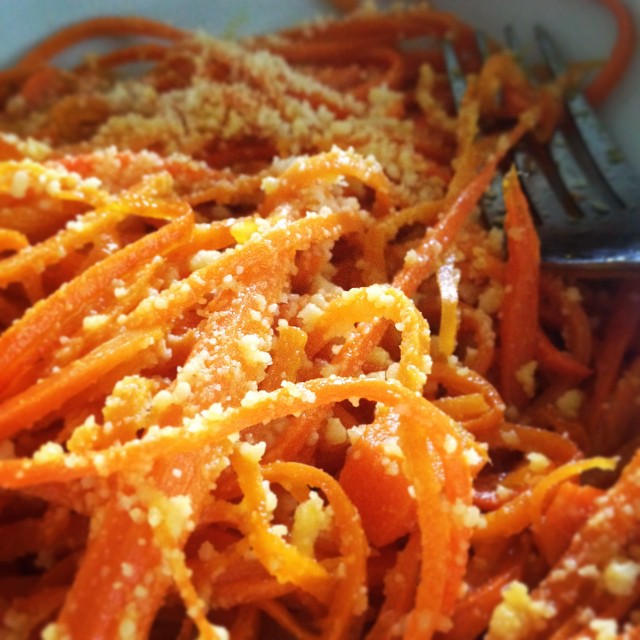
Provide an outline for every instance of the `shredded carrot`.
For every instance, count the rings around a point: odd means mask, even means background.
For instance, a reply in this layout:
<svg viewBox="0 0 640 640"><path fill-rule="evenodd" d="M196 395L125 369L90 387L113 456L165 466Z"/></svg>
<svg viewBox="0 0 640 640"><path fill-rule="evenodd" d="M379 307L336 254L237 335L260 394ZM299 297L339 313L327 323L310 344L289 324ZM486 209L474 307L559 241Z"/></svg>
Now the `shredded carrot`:
<svg viewBox="0 0 640 640"><path fill-rule="evenodd" d="M69 27L58 32L40 43L19 60L18 65L28 67L50 59L57 54L82 41L98 37L124 34L148 36L173 40L182 36L183 32L176 28L160 22L138 17L101 17L88 20Z"/></svg>
<svg viewBox="0 0 640 640"><path fill-rule="evenodd" d="M506 213L505 226L508 256L505 290L499 336L500 340L501 381L501 392L506 402L521 408L527 401L527 396L532 396L535 390L525 388L521 375L525 367L535 363L535 355L538 317L539 243L527 202L520 186L514 166L505 178L504 187Z"/></svg>
<svg viewBox="0 0 640 640"><path fill-rule="evenodd" d="M616 23L617 35L614 47L605 63L587 88L587 95L591 102L596 105L602 103L621 80L632 59L635 48L636 32L633 18L627 5L619 0L601 0L603 5L612 13Z"/></svg>
<svg viewBox="0 0 640 640"><path fill-rule="evenodd" d="M533 86L514 59L501 50L481 65L470 27L451 14L417 6L385 12L351 10L348 15L231 43L136 17L98 17L64 28L30 49L14 67L0 71L0 607L0 637L87 638L253 639L277 637L342 640L596 637L604 620L631 635L640 591L637 433L640 370L637 277L616 286L546 274L532 217L514 168L504 177L505 230L487 229L478 213L482 198L522 137L551 133L562 114L560 85ZM617 0L604 0L618 22L619 40L589 94L596 103L618 82L634 39L626 11ZM454 115L441 48L449 38L472 72L462 108ZM107 36L114 49L61 67L76 45Z"/></svg>

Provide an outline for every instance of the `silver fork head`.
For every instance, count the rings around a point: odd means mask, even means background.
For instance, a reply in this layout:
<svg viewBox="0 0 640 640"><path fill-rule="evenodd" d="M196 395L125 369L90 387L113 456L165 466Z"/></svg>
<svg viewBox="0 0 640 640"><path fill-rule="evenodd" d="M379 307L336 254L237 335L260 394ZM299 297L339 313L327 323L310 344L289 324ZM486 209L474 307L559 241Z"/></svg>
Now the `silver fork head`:
<svg viewBox="0 0 640 640"><path fill-rule="evenodd" d="M584 95L578 91L572 91L566 98L566 104L581 140L588 152L591 160L606 182L608 187L622 206L631 207L640 203L640 178L625 158L623 153L609 135ZM555 77L564 76L568 71L567 66L561 54L547 30L538 25L535 29L536 40L548 68Z"/></svg>
<svg viewBox="0 0 640 640"><path fill-rule="evenodd" d="M563 186L579 216L577 220L567 222L567 218L556 220L543 242L549 252L554 245L556 254L555 261L563 266L610 271L640 270L640 178L608 133L583 94L577 90L566 95L567 117L563 127L555 131L548 145L549 154ZM535 30L536 40L549 71L555 78L567 74L567 66L549 33L540 25Z"/></svg>
<svg viewBox="0 0 640 640"><path fill-rule="evenodd" d="M503 172L499 167L490 185L481 200L481 210L488 226L502 227L505 213L505 208L502 189ZM467 86L466 78L452 42L445 40L442 44L446 70L449 80L455 107L459 111ZM487 58L490 53L487 38L481 33L476 33L476 43L483 59Z"/></svg>
<svg viewBox="0 0 640 640"><path fill-rule="evenodd" d="M536 213L541 244L541 258L546 265L591 275L628 273L640 271L640 180L612 141L582 94L574 93L567 98L567 118L562 127L556 130L548 144L543 147L529 136L515 150L512 158L518 168L524 187ZM456 106L460 104L466 88L466 79L451 43L444 43L445 61ZM551 73L556 76L566 73L566 67L548 33L539 26L536 30L536 39ZM494 195L500 191L501 174L496 177L488 195L483 200L482 205L488 224L501 224L505 205ZM515 30L509 27L505 37L517 60L522 61L522 50L517 40ZM483 57L487 57L486 39L481 34L478 38L478 47Z"/></svg>

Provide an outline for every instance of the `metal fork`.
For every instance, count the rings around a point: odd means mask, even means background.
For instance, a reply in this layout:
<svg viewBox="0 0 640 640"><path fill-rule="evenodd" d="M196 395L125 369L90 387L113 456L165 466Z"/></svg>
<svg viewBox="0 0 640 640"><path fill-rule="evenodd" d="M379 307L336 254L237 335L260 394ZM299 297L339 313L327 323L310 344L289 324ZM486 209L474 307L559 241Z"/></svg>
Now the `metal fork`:
<svg viewBox="0 0 640 640"><path fill-rule="evenodd" d="M640 178L607 133L583 94L576 92L566 97L567 117L544 149L529 136L518 146L512 156L537 219L537 227L541 242L541 259L546 265L586 275L621 275L640 272ZM557 77L567 73L566 64L547 31L536 26L535 37L550 75ZM459 107L466 89L466 78L452 44L446 41L443 46L446 67L455 103ZM498 175L483 200L482 207L489 224L500 224L505 211L501 196L501 175ZM507 30L507 44L517 57L520 50L513 30ZM488 57L488 46L483 35L478 33L477 42L482 57Z"/></svg>

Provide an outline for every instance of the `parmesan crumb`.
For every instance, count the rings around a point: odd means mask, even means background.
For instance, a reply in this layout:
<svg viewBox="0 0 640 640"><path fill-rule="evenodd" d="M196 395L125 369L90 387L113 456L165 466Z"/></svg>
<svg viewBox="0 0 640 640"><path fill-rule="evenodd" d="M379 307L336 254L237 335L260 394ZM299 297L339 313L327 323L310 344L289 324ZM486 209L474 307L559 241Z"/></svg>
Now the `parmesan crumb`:
<svg viewBox="0 0 640 640"><path fill-rule="evenodd" d="M323 502L318 493L314 491L310 491L308 499L297 506L295 513L293 526L291 534L291 542L295 546L305 555L310 557L313 556L314 546L317 539L321 532L327 530L330 526L332 519L332 513L329 508L325 509Z"/></svg>
<svg viewBox="0 0 640 640"><path fill-rule="evenodd" d="M266 450L266 442L262 441L254 444L244 441L238 443L238 452L246 459L256 464L260 461Z"/></svg>
<svg viewBox="0 0 640 640"><path fill-rule="evenodd" d="M516 374L516 378L527 396L527 397L532 398L535 394L535 374L538 364L536 361L532 361L519 368Z"/></svg>
<svg viewBox="0 0 640 640"><path fill-rule="evenodd" d="M550 459L545 455L538 452L530 452L525 456L529 462L529 466L532 471L536 473L541 473L547 470L551 464Z"/></svg>
<svg viewBox="0 0 640 640"><path fill-rule="evenodd" d="M603 579L605 587L611 594L618 596L628 596L633 593L637 579L640 574L640 564L630 560L618 558L613 558L603 571Z"/></svg>
<svg viewBox="0 0 640 640"><path fill-rule="evenodd" d="M613 619L597 618L589 622L589 628L595 632L595 640L617 640L619 631L617 621Z"/></svg>
<svg viewBox="0 0 640 640"><path fill-rule="evenodd" d="M41 635L42 640L71 640L71 637L62 624L58 623L50 623L42 630Z"/></svg>
<svg viewBox="0 0 640 640"><path fill-rule="evenodd" d="M513 581L502 590L502 601L494 610L491 618L487 635L487 640L524 640L542 631L545 627L545 621L553 617L556 613L555 608L552 604L532 599L525 584L518 581Z"/></svg>
<svg viewBox="0 0 640 640"><path fill-rule="evenodd" d="M10 193L13 198L22 199L26 196L30 182L30 175L28 171L24 170L19 170L14 173L12 182L11 184Z"/></svg>
<svg viewBox="0 0 640 640"><path fill-rule="evenodd" d="M457 450L458 444L457 440L451 435L447 434L444 440L444 445L443 445L445 452L449 454L453 454Z"/></svg>
<svg viewBox="0 0 640 640"><path fill-rule="evenodd" d="M337 417L330 417L327 421L322 431L322 435L325 442L329 445L336 446L346 443L348 438L347 431L342 422Z"/></svg>
<svg viewBox="0 0 640 640"><path fill-rule="evenodd" d="M577 389L570 389L560 395L556 401L556 405L565 417L572 419L578 418L578 416L584 400L584 393Z"/></svg>

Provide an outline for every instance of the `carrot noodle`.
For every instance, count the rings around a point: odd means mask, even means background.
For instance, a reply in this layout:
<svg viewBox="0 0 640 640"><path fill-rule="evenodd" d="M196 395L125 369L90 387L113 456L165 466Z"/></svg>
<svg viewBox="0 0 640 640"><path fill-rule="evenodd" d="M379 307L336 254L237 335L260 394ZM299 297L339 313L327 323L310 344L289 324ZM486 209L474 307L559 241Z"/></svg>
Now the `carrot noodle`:
<svg viewBox="0 0 640 640"><path fill-rule="evenodd" d="M520 373L534 361L538 319L539 241L529 211L525 197L520 187L515 168L513 166L504 181L504 191L506 212L505 225L508 255L505 289L499 335L501 344L500 351L500 389L505 400L509 404L521 407L527 402L527 395L533 395L535 390L525 387L520 378Z"/></svg>
<svg viewBox="0 0 640 640"><path fill-rule="evenodd" d="M528 203L514 168L504 177L505 230L487 228L478 213L481 199L523 135L548 136L561 116L561 84L532 86L513 58L499 50L483 65L475 49L472 28L451 14L417 6L380 13L345 0L335 3L346 15L263 36L223 41L139 17L98 17L55 32L0 75L0 638L157 638L421 639L624 637L637 636L640 599L638 410L640 329L637 278L620 283L566 278L545 272ZM633 48L633 27L621 2L604 0L618 24L618 42L588 92L599 103L619 80ZM454 112L439 44L447 37L468 65L468 89L459 113ZM62 68L57 59L78 44L106 37L115 47Z"/></svg>
<svg viewBox="0 0 640 640"><path fill-rule="evenodd" d="M609 57L603 65L596 76L591 82L587 89L587 95L591 102L596 105L602 103L620 81L632 59L635 46L636 31L630 11L626 4L618 0L602 0L602 4L612 13L616 23L617 35L614 47Z"/></svg>
<svg viewBox="0 0 640 640"><path fill-rule="evenodd" d="M437 279L442 303L442 311L440 321L439 348L443 356L448 357L452 355L455 350L455 337L457 333L458 290L458 286L460 275L455 270L450 262L446 262L439 269L437 273Z"/></svg>
<svg viewBox="0 0 640 640"><path fill-rule="evenodd" d="M183 34L180 30L165 24L139 17L104 17L91 19L79 24L73 25L56 33L36 46L18 61L18 66L30 66L48 60L57 54L84 40L100 37L118 35L141 35L173 40L178 38Z"/></svg>

